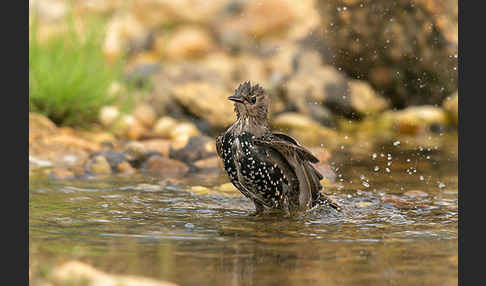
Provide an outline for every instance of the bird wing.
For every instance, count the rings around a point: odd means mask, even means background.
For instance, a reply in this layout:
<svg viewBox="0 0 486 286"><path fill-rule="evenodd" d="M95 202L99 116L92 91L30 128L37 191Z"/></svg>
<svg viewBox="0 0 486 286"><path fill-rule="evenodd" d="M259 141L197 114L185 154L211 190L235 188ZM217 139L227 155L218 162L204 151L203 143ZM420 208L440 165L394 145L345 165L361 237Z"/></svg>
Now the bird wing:
<svg viewBox="0 0 486 286"><path fill-rule="evenodd" d="M272 133L259 138L255 138L253 141L255 145L278 152L287 162L294 172L299 182L299 195L298 193L299 207L302 209L309 209L312 205L312 201L320 196L320 191L322 187L319 181L324 177L310 164L320 162L312 153L302 146L293 138L287 135L279 133Z"/></svg>
<svg viewBox="0 0 486 286"><path fill-rule="evenodd" d="M216 148L217 154L221 159L222 157L222 142L223 134L219 135L216 139Z"/></svg>

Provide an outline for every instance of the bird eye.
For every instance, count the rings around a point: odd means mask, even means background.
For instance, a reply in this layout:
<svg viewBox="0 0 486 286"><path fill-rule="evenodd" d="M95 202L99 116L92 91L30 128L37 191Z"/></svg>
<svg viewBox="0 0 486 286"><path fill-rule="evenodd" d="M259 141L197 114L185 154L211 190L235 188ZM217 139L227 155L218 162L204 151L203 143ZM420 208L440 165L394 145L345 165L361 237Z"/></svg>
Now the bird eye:
<svg viewBox="0 0 486 286"><path fill-rule="evenodd" d="M253 98L252 96L249 100L250 103L255 104L256 100L256 99L255 95Z"/></svg>

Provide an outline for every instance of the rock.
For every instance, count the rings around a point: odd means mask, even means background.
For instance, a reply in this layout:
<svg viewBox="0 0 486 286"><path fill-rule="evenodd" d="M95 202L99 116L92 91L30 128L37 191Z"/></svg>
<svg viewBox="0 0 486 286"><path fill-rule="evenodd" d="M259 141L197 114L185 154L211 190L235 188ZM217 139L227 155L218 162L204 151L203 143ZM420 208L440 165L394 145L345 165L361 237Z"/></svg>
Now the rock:
<svg viewBox="0 0 486 286"><path fill-rule="evenodd" d="M67 169L63 168L53 168L49 173L49 178L56 179L70 179L74 178L74 173L71 171Z"/></svg>
<svg viewBox="0 0 486 286"><path fill-rule="evenodd" d="M147 130L134 116L130 115L123 115L120 120L115 123L114 129L115 135L127 138L131 140L136 140L140 138Z"/></svg>
<svg viewBox="0 0 486 286"><path fill-rule="evenodd" d="M355 206L359 208L364 208L376 205L375 203L371 202L359 202L355 203Z"/></svg>
<svg viewBox="0 0 486 286"><path fill-rule="evenodd" d="M162 139L149 139L151 140L146 140L138 142L136 143L140 144L144 153L147 152L155 151L167 156L169 155L170 145L171 147L172 143L170 140Z"/></svg>
<svg viewBox="0 0 486 286"><path fill-rule="evenodd" d="M106 286L127 285L150 286L175 286L176 284L164 281L156 280L148 278L126 275L118 275L105 273L87 264L77 261L69 261L59 266L55 267L49 275L49 279L60 285L76 285L99 286L101 285Z"/></svg>
<svg viewBox="0 0 486 286"><path fill-rule="evenodd" d="M183 26L185 27L178 28L168 40L165 47L165 53L166 57L170 60L174 60L189 59L201 57L209 53L213 49L215 45L211 37L208 32L203 29L196 27L187 27Z"/></svg>
<svg viewBox="0 0 486 286"><path fill-rule="evenodd" d="M100 109L99 118L99 122L105 127L109 127L113 125L119 118L120 117L120 113L117 107L113 106L105 106Z"/></svg>
<svg viewBox="0 0 486 286"><path fill-rule="evenodd" d="M117 172L125 174L132 174L136 172L136 170L126 161L124 161L117 165Z"/></svg>
<svg viewBox="0 0 486 286"><path fill-rule="evenodd" d="M210 146L215 145L215 141L211 138L206 136L191 136L188 141L186 145L182 148L176 150L172 149L169 152L169 157L183 162L191 166L195 161L207 158L216 155L215 150Z"/></svg>
<svg viewBox="0 0 486 286"><path fill-rule="evenodd" d="M57 128L55 124L49 119L45 116L37 113L29 112L29 145L31 141L40 137L47 136L57 133Z"/></svg>
<svg viewBox="0 0 486 286"><path fill-rule="evenodd" d="M172 94L175 99L190 112L195 115L208 121L212 126L222 128L226 127L231 124L236 120L233 104L226 98L232 94L230 90L204 82L192 82L174 87Z"/></svg>
<svg viewBox="0 0 486 286"><path fill-rule="evenodd" d="M226 183L216 187L217 191L227 196L234 197L243 197L243 194L231 183Z"/></svg>
<svg viewBox="0 0 486 286"><path fill-rule="evenodd" d="M425 105L423 106L417 106L409 107L403 110L397 111L387 111L382 114L379 125L391 127L401 133L406 134L415 134L424 133L433 130L443 130L448 124L448 119L444 110L433 106Z"/></svg>
<svg viewBox="0 0 486 286"><path fill-rule="evenodd" d="M33 156L30 156L29 154L29 169L32 168L49 167L50 167L53 165L52 162L44 160L39 159Z"/></svg>
<svg viewBox="0 0 486 286"><path fill-rule="evenodd" d="M108 161L105 157L101 155L97 155L90 159L85 166L85 171L97 175L105 175L110 174L112 173L112 169Z"/></svg>
<svg viewBox="0 0 486 286"><path fill-rule="evenodd" d="M173 118L166 116L161 118L155 123L155 124L152 130L155 134L162 136L160 137L169 138L170 136L171 130L175 128L177 126L178 122L178 121Z"/></svg>
<svg viewBox="0 0 486 286"><path fill-rule="evenodd" d="M174 145L177 146L185 145L192 136L197 136L201 134L200 132L194 124L188 122L185 122L178 124L175 128L171 130L169 134L171 139L175 140Z"/></svg>
<svg viewBox="0 0 486 286"><path fill-rule="evenodd" d="M295 137L298 141L302 140L304 145L317 146L321 144L327 147L334 144L338 136L336 132L319 124L308 117L298 113L292 113L282 113L273 119L272 124L276 130L274 131L281 131Z"/></svg>
<svg viewBox="0 0 486 286"><path fill-rule="evenodd" d="M351 107L359 113L363 115L368 115L377 113L382 111L388 108L389 104L387 100L377 94L367 82L363 81L351 80L353 81L348 82L349 90L348 97L349 95Z"/></svg>
<svg viewBox="0 0 486 286"><path fill-rule="evenodd" d="M216 156L214 156L207 158L198 160L193 163L194 166L199 169L214 169L221 170L222 164L220 158Z"/></svg>
<svg viewBox="0 0 486 286"><path fill-rule="evenodd" d="M144 103L136 106L133 112L133 114L134 118L138 120L139 122L147 128L151 128L152 127L156 120L157 114L156 116L155 110L148 104Z"/></svg>
<svg viewBox="0 0 486 286"><path fill-rule="evenodd" d="M391 1L387 0L369 1L318 0L317 5L321 15L321 29L324 33L325 42L321 43L328 46L331 53L323 54L328 62L340 68L353 78L369 81L374 89L389 98L394 107L401 108L411 105L433 104L441 104L444 98L457 89L458 75L458 5L456 0L435 1L431 0L403 1Z"/></svg>
<svg viewBox="0 0 486 286"><path fill-rule="evenodd" d="M451 120L455 125L456 126L458 126L458 93L457 90L454 94L446 98L443 103L442 106L449 116Z"/></svg>
<svg viewBox="0 0 486 286"><path fill-rule="evenodd" d="M142 169L152 174L161 175L165 175L184 174L189 171L189 167L182 162L158 155L154 155L149 157L142 165Z"/></svg>
<svg viewBox="0 0 486 286"><path fill-rule="evenodd" d="M426 192L419 190L411 190L404 193L402 194L410 198L423 198L429 196Z"/></svg>

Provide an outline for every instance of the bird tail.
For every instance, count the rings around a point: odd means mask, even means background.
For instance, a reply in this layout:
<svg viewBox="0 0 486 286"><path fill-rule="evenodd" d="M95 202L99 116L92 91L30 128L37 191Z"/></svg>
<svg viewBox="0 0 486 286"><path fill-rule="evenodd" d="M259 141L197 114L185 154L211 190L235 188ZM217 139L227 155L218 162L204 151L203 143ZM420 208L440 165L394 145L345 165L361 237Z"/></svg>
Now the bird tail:
<svg viewBox="0 0 486 286"><path fill-rule="evenodd" d="M306 162L304 165L307 174L310 179L311 185L313 206L318 204L322 205L326 205L335 209L338 211L342 211L342 208L335 202L328 198L324 194L320 193L323 188L320 182L324 177L322 175L312 164Z"/></svg>

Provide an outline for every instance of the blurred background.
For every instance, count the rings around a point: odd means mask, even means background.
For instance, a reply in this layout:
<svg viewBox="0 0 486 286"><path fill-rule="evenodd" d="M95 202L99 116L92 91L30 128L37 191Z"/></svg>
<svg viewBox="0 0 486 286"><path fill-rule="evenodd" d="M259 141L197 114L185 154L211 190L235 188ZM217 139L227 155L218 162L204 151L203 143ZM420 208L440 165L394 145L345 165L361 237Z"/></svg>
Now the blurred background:
<svg viewBox="0 0 486 286"><path fill-rule="evenodd" d="M271 116L274 127L296 133L304 126L306 134L294 134L311 144L332 140L336 132L363 129L367 131L415 133L446 130L457 125L457 65L458 49L457 2L452 0L437 1L425 0L414 1L318 0L293 1L283 0L250 1L234 0L179 0L175 1L155 0L126 1L118 0L95 1L30 0L29 37L29 102L31 111L45 115L58 126L85 127L102 127L118 136L135 140L146 137L172 137L164 129L173 130L178 123L187 123L183 133L215 136L234 121L233 106L226 99L240 83L247 80L262 85L272 95Z"/></svg>

